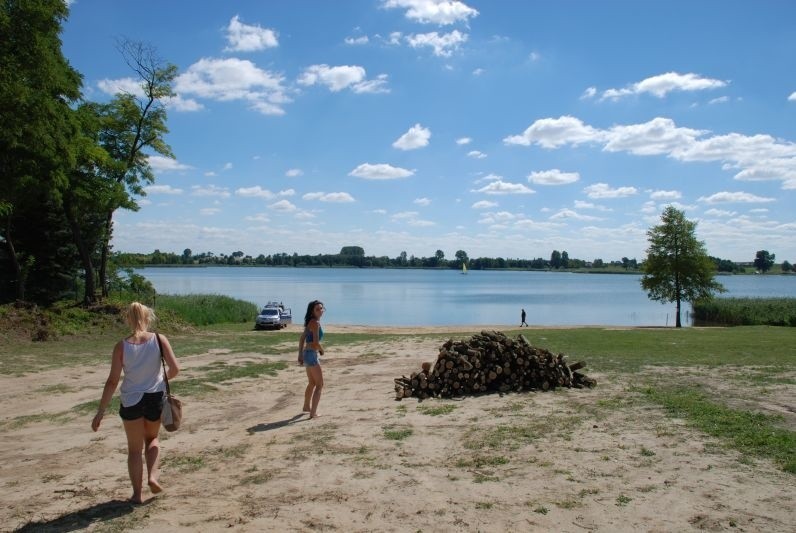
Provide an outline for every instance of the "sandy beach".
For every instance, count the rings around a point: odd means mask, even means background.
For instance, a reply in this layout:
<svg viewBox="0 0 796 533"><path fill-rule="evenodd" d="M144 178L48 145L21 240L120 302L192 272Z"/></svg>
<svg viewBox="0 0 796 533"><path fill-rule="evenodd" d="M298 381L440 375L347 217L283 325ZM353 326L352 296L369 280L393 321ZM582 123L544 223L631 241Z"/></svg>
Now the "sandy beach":
<svg viewBox="0 0 796 533"><path fill-rule="evenodd" d="M301 411L305 370L295 365L295 343L284 343L263 353L232 353L223 348L180 358L184 373L172 384L179 395L180 382L208 367L281 360L291 363L276 375L214 384L215 392L186 399L186 424L176 433L162 432L162 494L135 508L123 502L131 494L126 469L126 443L119 416L109 412L98 434L90 432L91 415L70 410L73 406L98 399L108 368L100 365L71 367L20 376L0 375L0 470L1 530L54 531L74 530L249 531L783 531L796 530L796 485L793 477L767 460L739 461L739 455L638 398L625 375L588 372L599 381L596 389L480 396L454 400L395 401L391 380L435 358L440 339L417 337L419 333L464 333L496 327L369 328L362 326L326 326L326 331L389 334L385 339L328 348L323 364L326 383L318 420L309 420Z"/></svg>

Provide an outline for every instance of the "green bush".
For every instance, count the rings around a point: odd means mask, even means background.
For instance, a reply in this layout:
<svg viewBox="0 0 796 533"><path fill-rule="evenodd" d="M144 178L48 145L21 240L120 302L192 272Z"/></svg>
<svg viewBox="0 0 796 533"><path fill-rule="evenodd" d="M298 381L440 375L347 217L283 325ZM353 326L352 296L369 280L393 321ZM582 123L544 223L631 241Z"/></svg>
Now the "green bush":
<svg viewBox="0 0 796 533"><path fill-rule="evenodd" d="M253 321L258 311L256 304L220 295L158 295L155 299L154 309L161 321L171 314L176 315L189 324L197 326L202 326L223 323L242 323Z"/></svg>
<svg viewBox="0 0 796 533"><path fill-rule="evenodd" d="M726 325L730 326L749 325L796 326L796 298L717 298L693 303L694 325Z"/></svg>

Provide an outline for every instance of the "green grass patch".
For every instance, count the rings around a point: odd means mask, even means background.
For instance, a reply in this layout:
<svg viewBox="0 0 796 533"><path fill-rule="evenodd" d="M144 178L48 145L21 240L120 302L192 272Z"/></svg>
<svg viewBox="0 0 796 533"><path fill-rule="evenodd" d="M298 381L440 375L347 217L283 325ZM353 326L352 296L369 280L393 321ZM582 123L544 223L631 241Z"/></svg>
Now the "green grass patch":
<svg viewBox="0 0 796 533"><path fill-rule="evenodd" d="M710 300L699 302L693 304L695 322L700 325L726 325L730 326L749 325L796 326L796 298L715 298Z"/></svg>
<svg viewBox="0 0 796 533"><path fill-rule="evenodd" d="M489 428L476 427L469 431L464 440L464 447L471 450L492 449L507 449L512 450L531 443L544 436L561 436L563 431L565 435L581 422L581 418L577 417L555 416L548 416L534 419L522 424L504 424Z"/></svg>
<svg viewBox="0 0 796 533"><path fill-rule="evenodd" d="M462 458L458 460L455 465L459 468L481 468L487 466L497 466L504 465L509 463L509 459L503 456L485 456L477 455L471 458Z"/></svg>
<svg viewBox="0 0 796 533"><path fill-rule="evenodd" d="M199 470L205 466L204 458L202 456L182 455L175 455L167 454L163 461L164 466L171 468L175 468L181 472L191 472Z"/></svg>
<svg viewBox="0 0 796 533"><path fill-rule="evenodd" d="M241 300L221 295L209 295L200 294L196 295L158 295L154 305L156 314L162 310L176 314L188 323L197 326L203 326L222 323L253 323L259 309L255 304Z"/></svg>
<svg viewBox="0 0 796 533"><path fill-rule="evenodd" d="M623 494L621 494L617 497L616 501L616 505L619 506L624 506L628 504L633 499Z"/></svg>
<svg viewBox="0 0 796 533"><path fill-rule="evenodd" d="M413 429L406 427L401 427L392 426L383 428L383 433L385 438L389 440L401 441L406 439L413 434Z"/></svg>
<svg viewBox="0 0 796 533"><path fill-rule="evenodd" d="M200 371L205 371L201 376L184 379L176 379L171 383L173 392L178 395L199 395L217 390L213 385L239 379L256 378L264 375L275 376L279 370L287 368L287 363L283 361L265 361L263 362L246 362L241 365L209 366L195 370Z"/></svg>
<svg viewBox="0 0 796 533"><path fill-rule="evenodd" d="M683 388L647 388L643 392L650 399L662 405L670 415L686 420L689 424L709 435L720 439L731 447L745 454L771 459L787 472L796 474L796 432L780 428L776 424L782 420L782 416L774 416L733 409L709 400L701 391Z"/></svg>
<svg viewBox="0 0 796 533"><path fill-rule="evenodd" d="M72 411L73 411L81 415L91 414L95 414L98 408L101 400L97 399L79 404L72 407ZM113 396L110 403L105 412L105 417L110 413L118 413L120 406L120 398L117 396Z"/></svg>
<svg viewBox="0 0 796 533"><path fill-rule="evenodd" d="M422 414L430 416L437 416L446 415L452 413L456 409L457 405L447 404L440 405L422 405L418 406L417 410Z"/></svg>

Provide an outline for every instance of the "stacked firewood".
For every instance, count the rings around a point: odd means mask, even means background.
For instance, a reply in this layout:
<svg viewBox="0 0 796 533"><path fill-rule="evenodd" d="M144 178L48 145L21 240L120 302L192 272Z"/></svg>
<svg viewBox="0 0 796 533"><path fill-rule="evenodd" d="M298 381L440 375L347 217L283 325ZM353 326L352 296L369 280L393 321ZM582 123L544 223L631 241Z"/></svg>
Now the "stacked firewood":
<svg viewBox="0 0 796 533"><path fill-rule="evenodd" d="M420 371L411 373L409 377L403 376L394 380L397 400L410 397L425 399L431 397L450 397L493 392L504 392L530 390L551 390L559 387L582 388L595 386L597 381L578 371L586 366L581 361L568 366L564 354L556 355L545 349L532 346L522 334L513 339L500 332L483 331L464 341L449 340L442 345L436 363L424 362Z"/></svg>

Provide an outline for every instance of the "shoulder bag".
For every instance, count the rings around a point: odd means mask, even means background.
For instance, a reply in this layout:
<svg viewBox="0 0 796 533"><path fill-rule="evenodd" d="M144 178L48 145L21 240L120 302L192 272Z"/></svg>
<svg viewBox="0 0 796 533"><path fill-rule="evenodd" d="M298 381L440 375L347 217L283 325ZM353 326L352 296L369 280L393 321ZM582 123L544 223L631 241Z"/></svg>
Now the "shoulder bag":
<svg viewBox="0 0 796 533"><path fill-rule="evenodd" d="M167 375L165 362L162 345L159 334L155 333L160 353L163 369L164 379L166 386L166 397L163 406L161 417L161 421L164 428L170 432L176 431L180 427L182 419L182 402L175 396L171 395L170 387Z"/></svg>

